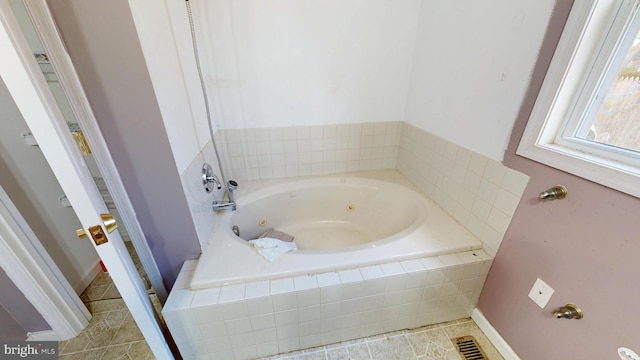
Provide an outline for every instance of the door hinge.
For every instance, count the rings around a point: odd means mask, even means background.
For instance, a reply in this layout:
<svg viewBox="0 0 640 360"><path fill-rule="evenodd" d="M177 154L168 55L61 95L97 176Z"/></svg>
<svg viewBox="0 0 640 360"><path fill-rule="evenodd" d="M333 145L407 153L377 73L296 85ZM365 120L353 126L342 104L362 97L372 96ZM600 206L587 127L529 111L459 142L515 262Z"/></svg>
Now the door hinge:
<svg viewBox="0 0 640 360"><path fill-rule="evenodd" d="M78 148L81 154L84 156L91 154L91 150L87 141L82 131L72 131L72 134Z"/></svg>

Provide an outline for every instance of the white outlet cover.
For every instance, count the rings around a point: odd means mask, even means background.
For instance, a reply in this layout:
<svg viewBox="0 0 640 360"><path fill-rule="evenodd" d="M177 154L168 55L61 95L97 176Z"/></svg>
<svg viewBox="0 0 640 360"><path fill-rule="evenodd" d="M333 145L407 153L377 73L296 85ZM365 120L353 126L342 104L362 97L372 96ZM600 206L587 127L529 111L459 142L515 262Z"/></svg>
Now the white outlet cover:
<svg viewBox="0 0 640 360"><path fill-rule="evenodd" d="M542 280L538 277L537 279L528 295L540 308L544 309L554 292L554 289L552 288Z"/></svg>

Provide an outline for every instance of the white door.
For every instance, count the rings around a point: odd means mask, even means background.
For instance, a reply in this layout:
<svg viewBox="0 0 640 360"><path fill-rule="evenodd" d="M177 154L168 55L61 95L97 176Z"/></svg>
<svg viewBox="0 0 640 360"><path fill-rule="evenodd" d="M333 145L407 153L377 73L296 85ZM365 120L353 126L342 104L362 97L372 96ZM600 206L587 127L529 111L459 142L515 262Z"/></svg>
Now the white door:
<svg viewBox="0 0 640 360"><path fill-rule="evenodd" d="M165 339L144 285L117 230L109 232L104 222L104 216L108 211L88 169L74 142L66 123L26 42L7 0L0 0L0 74L16 103L62 188L67 196L87 235L86 241L91 241L103 262L109 270L112 279L156 358L163 359L173 358Z"/></svg>
<svg viewBox="0 0 640 360"><path fill-rule="evenodd" d="M32 49L38 52L45 51L47 65L42 65L42 58L38 56L38 62L41 66L51 90L64 114L70 129L81 130L91 146L91 154L83 157L88 165L102 195L109 199L108 205L114 205L114 214L120 223L119 228L125 231L121 235L126 233L134 248L144 270L146 279L150 282L160 303L164 304L168 295L159 269L154 259L123 183L103 137L96 119L63 42L58 33L56 25L45 0L32 0L21 2L21 0L8 0Z"/></svg>

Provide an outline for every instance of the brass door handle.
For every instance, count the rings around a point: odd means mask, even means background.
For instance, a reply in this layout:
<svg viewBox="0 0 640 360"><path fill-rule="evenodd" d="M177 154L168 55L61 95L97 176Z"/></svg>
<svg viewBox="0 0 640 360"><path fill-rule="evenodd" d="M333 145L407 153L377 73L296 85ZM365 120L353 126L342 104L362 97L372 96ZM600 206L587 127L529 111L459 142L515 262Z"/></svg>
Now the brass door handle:
<svg viewBox="0 0 640 360"><path fill-rule="evenodd" d="M89 227L89 232L96 245L100 245L108 242L107 235L103 233L101 225L97 225ZM113 215L109 214L100 214L101 219L107 233L112 233L118 227ZM82 239L87 237L87 233L83 228L76 230L76 235Z"/></svg>
<svg viewBox="0 0 640 360"><path fill-rule="evenodd" d="M101 214L100 216L105 227L108 233L112 233L113 231L117 229L118 226L112 214Z"/></svg>

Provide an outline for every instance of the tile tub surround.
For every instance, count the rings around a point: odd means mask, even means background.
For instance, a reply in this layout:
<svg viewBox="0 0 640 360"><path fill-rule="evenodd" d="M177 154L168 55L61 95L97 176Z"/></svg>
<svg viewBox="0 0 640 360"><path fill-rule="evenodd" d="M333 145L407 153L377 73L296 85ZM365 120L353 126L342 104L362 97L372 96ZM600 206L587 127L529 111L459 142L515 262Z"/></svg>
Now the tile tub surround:
<svg viewBox="0 0 640 360"><path fill-rule="evenodd" d="M220 359L250 359L335 343L403 329L408 329L468 317L475 306L493 258L482 250L384 264L356 269L227 286L196 291L189 290L188 284L198 261L186 261L163 310L163 316L183 356L187 359L205 357Z"/></svg>
<svg viewBox="0 0 640 360"><path fill-rule="evenodd" d="M403 122L396 164L396 169L405 176L458 222L483 242L485 251L495 256L522 196L530 177L505 166L500 162L490 159Z"/></svg>
<svg viewBox="0 0 640 360"><path fill-rule="evenodd" d="M229 176L239 181L318 175L325 175L349 172L395 168L402 121L387 122L281 127L245 129L221 129L215 135L215 139L222 153L225 172Z"/></svg>
<svg viewBox="0 0 640 360"><path fill-rule="evenodd" d="M527 175L506 167L499 162L476 153L402 121L374 123L344 124L250 129L221 129L215 135L227 176L240 182L241 187L243 181L274 179L316 175L326 175L369 170L396 169L410 180L458 222L483 242L488 253L495 255L522 195L529 179Z"/></svg>

